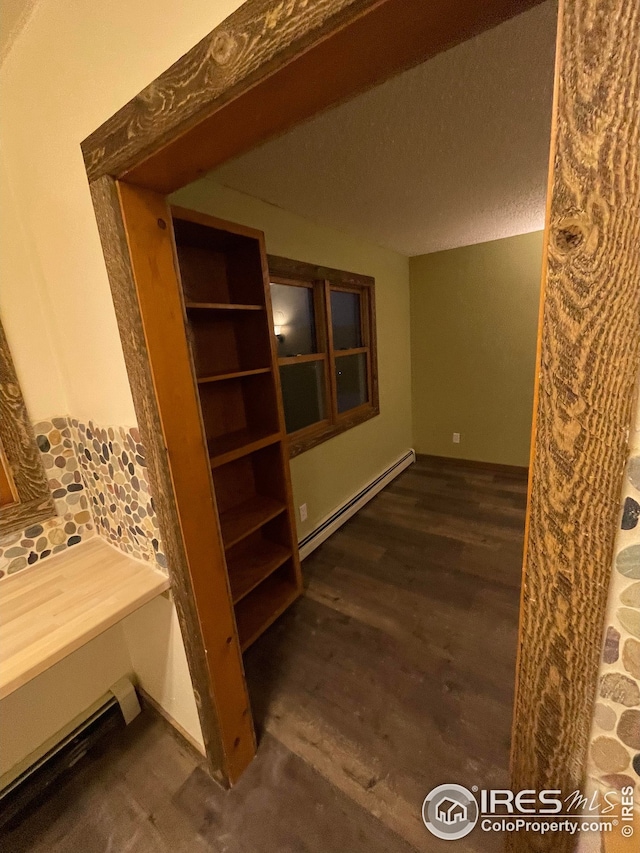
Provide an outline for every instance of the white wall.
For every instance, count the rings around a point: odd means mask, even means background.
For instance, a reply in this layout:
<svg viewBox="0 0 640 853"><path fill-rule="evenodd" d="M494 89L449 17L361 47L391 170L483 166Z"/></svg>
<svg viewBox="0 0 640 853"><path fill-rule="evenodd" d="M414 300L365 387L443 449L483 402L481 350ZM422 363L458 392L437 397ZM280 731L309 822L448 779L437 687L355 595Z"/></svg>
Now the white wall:
<svg viewBox="0 0 640 853"><path fill-rule="evenodd" d="M189 737L204 750L204 745L185 652L175 607L168 595L161 595L123 620L122 625L124 636L138 684L160 705L169 716L181 726Z"/></svg>
<svg viewBox="0 0 640 853"><path fill-rule="evenodd" d="M2 281L3 309L13 299L31 303L26 294L33 291L34 276L42 287L45 310L64 378L69 412L80 419L106 424L133 425L135 418L111 298L80 149L81 141L191 47L240 4L239 0L156 0L112 0L108 4L82 0L41 0L27 25L13 45L0 70L1 140L8 177L16 199L16 211L28 239L17 274ZM29 336L35 325L17 311L9 311L5 320L12 343ZM44 417L68 412L44 411L44 405L28 382L26 362L17 351L29 406ZM12 243L18 224L9 222L7 240Z"/></svg>
<svg viewBox="0 0 640 853"><path fill-rule="evenodd" d="M65 414L68 409L66 391L57 350L49 324L49 300L37 258L32 251L30 239L17 215L15 198L12 191L3 157L0 150L0 314L28 410L33 421L46 420L54 415Z"/></svg>

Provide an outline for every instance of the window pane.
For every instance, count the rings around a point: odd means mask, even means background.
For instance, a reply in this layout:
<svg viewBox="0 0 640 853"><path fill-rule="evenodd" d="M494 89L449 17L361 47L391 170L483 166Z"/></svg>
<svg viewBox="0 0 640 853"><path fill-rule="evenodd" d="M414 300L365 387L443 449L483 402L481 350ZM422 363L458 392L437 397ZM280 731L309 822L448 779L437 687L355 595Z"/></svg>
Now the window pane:
<svg viewBox="0 0 640 853"><path fill-rule="evenodd" d="M306 287L271 283L271 295L274 319L274 330L278 337L278 357L286 357L317 352L315 333L315 324L313 298L313 289Z"/></svg>
<svg viewBox="0 0 640 853"><path fill-rule="evenodd" d="M280 371L286 427L287 433L291 433L324 419L325 415L324 396L324 365L322 361L280 366Z"/></svg>
<svg viewBox="0 0 640 853"><path fill-rule="evenodd" d="M331 290L331 306L334 350L357 348L362 346L362 341L360 321L360 295L356 293Z"/></svg>
<svg viewBox="0 0 640 853"><path fill-rule="evenodd" d="M366 353L360 353L336 358L335 366L336 374L337 407L340 414L367 402L368 397L367 384L367 376Z"/></svg>

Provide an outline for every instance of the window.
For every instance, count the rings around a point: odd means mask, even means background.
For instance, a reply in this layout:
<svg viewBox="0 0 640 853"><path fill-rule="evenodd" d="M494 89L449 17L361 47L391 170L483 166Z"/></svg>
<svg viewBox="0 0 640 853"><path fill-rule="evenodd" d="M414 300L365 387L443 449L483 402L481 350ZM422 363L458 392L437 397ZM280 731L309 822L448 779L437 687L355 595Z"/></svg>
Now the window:
<svg viewBox="0 0 640 853"><path fill-rule="evenodd" d="M290 455L294 456L374 416L379 413L375 327L374 282L371 278L269 255L272 306L287 433L290 437Z"/></svg>

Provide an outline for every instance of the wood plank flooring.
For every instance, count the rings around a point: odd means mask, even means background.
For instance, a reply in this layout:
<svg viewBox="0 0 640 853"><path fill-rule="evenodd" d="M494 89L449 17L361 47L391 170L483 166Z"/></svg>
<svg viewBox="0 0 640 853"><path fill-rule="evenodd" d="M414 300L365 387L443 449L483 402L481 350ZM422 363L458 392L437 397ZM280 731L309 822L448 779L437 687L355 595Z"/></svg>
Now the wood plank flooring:
<svg viewBox="0 0 640 853"><path fill-rule="evenodd" d="M515 657L526 482L515 476L420 459L303 563L307 593L245 655L247 676L261 742L257 758L233 791L222 791L158 719L143 716L118 737L88 757L72 778L6 836L2 849L38 853L115 853L121 851L223 851L227 853L396 853L450 850L450 844L431 837L421 822L420 806L430 788L445 781L490 788L506 786ZM456 845L458 853L501 850L501 839L477 830Z"/></svg>

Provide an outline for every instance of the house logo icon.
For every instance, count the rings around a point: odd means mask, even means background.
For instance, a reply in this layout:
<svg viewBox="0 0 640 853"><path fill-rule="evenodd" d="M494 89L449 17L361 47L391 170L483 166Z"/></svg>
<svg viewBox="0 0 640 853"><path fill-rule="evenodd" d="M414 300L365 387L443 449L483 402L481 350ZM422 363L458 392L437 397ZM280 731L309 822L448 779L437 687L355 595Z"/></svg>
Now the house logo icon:
<svg viewBox="0 0 640 853"><path fill-rule="evenodd" d="M461 803L445 797L438 805L436 809L438 818L448 825L452 825L467 821L468 810L466 806Z"/></svg>
<svg viewBox="0 0 640 853"><path fill-rule="evenodd" d="M428 794L423 803L422 810L422 817L426 827L436 837L447 840L456 840L464 837L471 832L477 823L479 811L477 803L472 793L462 786L454 784L448 784L436 787Z"/></svg>

